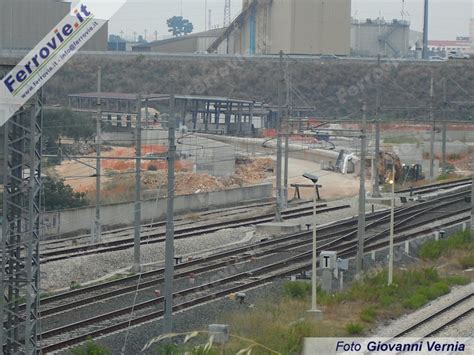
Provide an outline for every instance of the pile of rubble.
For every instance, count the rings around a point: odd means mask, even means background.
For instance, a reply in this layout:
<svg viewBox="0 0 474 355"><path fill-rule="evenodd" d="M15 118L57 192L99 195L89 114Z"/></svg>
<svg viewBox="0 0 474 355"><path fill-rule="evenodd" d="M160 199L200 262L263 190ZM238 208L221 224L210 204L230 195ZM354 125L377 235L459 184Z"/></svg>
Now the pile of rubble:
<svg viewBox="0 0 474 355"><path fill-rule="evenodd" d="M268 177L273 174L275 163L272 159L268 158L260 158L256 159L248 159L244 161L237 165L236 170L236 177L246 183L256 183L260 182Z"/></svg>
<svg viewBox="0 0 474 355"><path fill-rule="evenodd" d="M219 178L205 174L186 173L176 174L175 190L180 194L187 194L205 192L216 191L225 189L226 187Z"/></svg>
<svg viewBox="0 0 474 355"><path fill-rule="evenodd" d="M238 163L235 174L229 177L217 177L206 174L200 174L189 172L177 172L175 180L175 194L180 195L216 191L232 188L236 188L248 184L252 184L261 182L273 173L275 162L267 157L262 159L247 159ZM157 171L150 171L146 172L144 177L143 182L149 190L160 189L162 193L166 194L167 184L167 170L159 170Z"/></svg>

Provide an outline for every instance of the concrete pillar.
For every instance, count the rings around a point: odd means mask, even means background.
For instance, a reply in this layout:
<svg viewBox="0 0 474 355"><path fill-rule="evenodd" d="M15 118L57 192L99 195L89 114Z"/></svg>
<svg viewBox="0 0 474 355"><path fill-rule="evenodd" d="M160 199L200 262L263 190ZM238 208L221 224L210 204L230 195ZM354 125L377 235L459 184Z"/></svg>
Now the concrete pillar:
<svg viewBox="0 0 474 355"><path fill-rule="evenodd" d="M329 292L333 291L332 290L332 278L333 270L331 269L323 269L322 272L321 287L324 291Z"/></svg>
<svg viewBox="0 0 474 355"><path fill-rule="evenodd" d="M205 107L204 119L205 131L207 134L208 130L208 126L210 119L211 121L210 105L210 101L207 101Z"/></svg>
<svg viewBox="0 0 474 355"><path fill-rule="evenodd" d="M198 106L198 102L197 100L193 100L192 104L193 108L192 114L193 128L195 131L197 124Z"/></svg>
<svg viewBox="0 0 474 355"><path fill-rule="evenodd" d="M186 120L187 106L188 100L186 99L184 99L182 115L182 125L185 126L186 124Z"/></svg>
<svg viewBox="0 0 474 355"><path fill-rule="evenodd" d="M216 106L216 111L215 113L216 117L215 121L216 125L216 129L219 129L220 120L221 106L221 102L219 102Z"/></svg>

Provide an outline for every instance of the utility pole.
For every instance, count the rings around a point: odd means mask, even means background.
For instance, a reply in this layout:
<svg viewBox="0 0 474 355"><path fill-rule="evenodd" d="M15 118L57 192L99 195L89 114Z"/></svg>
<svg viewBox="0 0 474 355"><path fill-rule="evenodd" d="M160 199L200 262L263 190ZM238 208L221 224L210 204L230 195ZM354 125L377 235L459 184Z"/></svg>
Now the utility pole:
<svg viewBox="0 0 474 355"><path fill-rule="evenodd" d="M97 101L97 109L96 132L96 199L95 222L95 229L93 235L93 242L98 242L101 238L100 202L101 204L101 123L102 119L101 98L101 68L99 65L98 71L97 92L98 90Z"/></svg>
<svg viewBox="0 0 474 355"><path fill-rule="evenodd" d="M176 149L175 142L175 97L174 92L170 96L170 113L168 125L168 139L169 143L168 152L168 179L167 183L168 187L167 198L167 212L166 235L165 255L164 294L165 301L164 328L163 334L170 334L173 329L172 318L173 296L174 259L174 255L175 251L174 246L174 201L175 159L175 153Z"/></svg>
<svg viewBox="0 0 474 355"><path fill-rule="evenodd" d="M429 2L428 0L424 0L424 18L423 39L423 45L422 58L425 59L429 59L428 52L428 41L429 21Z"/></svg>
<svg viewBox="0 0 474 355"><path fill-rule="evenodd" d="M395 166L395 160L392 155L392 168L391 191L391 199L390 228L389 251L389 257L388 280L389 287L393 281L393 275L394 253L394 235L395 213L395 177L396 173Z"/></svg>
<svg viewBox="0 0 474 355"><path fill-rule="evenodd" d="M208 7L207 0L205 0L205 9L204 7L205 15L205 31L209 30L208 29L207 26L208 20L207 15L208 17Z"/></svg>
<svg viewBox="0 0 474 355"><path fill-rule="evenodd" d="M141 153L142 136L141 117L141 113L142 99L140 94L137 99L136 107L137 111L136 122L136 151L135 182L135 205L134 228L134 272L139 273L141 269L140 250L140 243L141 221L141 159L142 151Z"/></svg>
<svg viewBox="0 0 474 355"><path fill-rule="evenodd" d="M446 73L445 71L445 76L443 82L443 114L442 137L442 173L443 175L447 174L447 82Z"/></svg>
<svg viewBox="0 0 474 355"><path fill-rule="evenodd" d="M285 71L286 91L286 107L285 111L286 123L285 137L284 166L283 192L283 205L285 209L288 207L288 181L289 161L288 163L289 155L289 145L290 123L290 82L289 77L288 64Z"/></svg>
<svg viewBox="0 0 474 355"><path fill-rule="evenodd" d="M277 151L276 182L276 210L275 221L282 221L281 215L282 207L282 183L281 179L282 175L282 153L281 130L281 124L283 100L283 87L282 87L284 79L283 68L283 51L280 51L280 58L279 62L280 66L280 76L278 84L278 112L276 125L277 137Z"/></svg>
<svg viewBox="0 0 474 355"><path fill-rule="evenodd" d="M434 180L434 152L435 130L435 122L433 109L434 93L434 85L433 74L431 74L430 87L430 119L431 123L430 142L430 153L429 157L430 161L430 170L429 177L430 175L430 180Z"/></svg>
<svg viewBox="0 0 474 355"><path fill-rule="evenodd" d="M365 215L366 193L365 185L366 167L365 169L366 159L367 132L366 111L367 109L365 101L362 104L362 116L361 139L360 169L360 177L359 200L358 230L358 244L356 264L356 271L359 276L363 269L364 243L365 235L365 222L366 224Z"/></svg>
<svg viewBox="0 0 474 355"><path fill-rule="evenodd" d="M212 28L212 22L211 18L212 14L212 9L209 9L208 12L208 30L211 30Z"/></svg>
<svg viewBox="0 0 474 355"><path fill-rule="evenodd" d="M376 85L376 98L375 121L375 149L373 162L374 166L372 170L374 175L373 178L373 186L372 197L378 198L381 197L380 190L379 178L380 174L379 170L380 148L380 96L381 82L379 81ZM381 57L379 53L378 58L378 66L380 69L380 61Z"/></svg>

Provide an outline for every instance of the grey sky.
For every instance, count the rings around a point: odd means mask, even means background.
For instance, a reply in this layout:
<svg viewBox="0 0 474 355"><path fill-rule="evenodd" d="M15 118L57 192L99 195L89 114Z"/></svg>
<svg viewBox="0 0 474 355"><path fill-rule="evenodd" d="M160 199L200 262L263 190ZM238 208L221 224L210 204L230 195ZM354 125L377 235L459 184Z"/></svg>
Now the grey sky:
<svg viewBox="0 0 474 355"><path fill-rule="evenodd" d="M205 0L128 0L127 4L112 19L110 23L110 33L118 33L123 30L125 36L129 38L133 37L133 33L144 35L146 28L148 41L155 39L154 31L158 31L158 39L170 35L167 31L166 20L174 15L182 15L194 24L195 32L204 30L205 22ZM457 36L469 36L469 19L474 16L473 0L431 0L430 11L430 39L453 39ZM402 17L402 5L404 2L404 18L411 21L412 29L421 31L423 26L423 0L363 0L352 0L352 16L358 19L375 18L381 16L388 20ZM208 8L212 10L212 26L222 25L224 9L224 0L207 0ZM236 16L241 8L242 0L232 0L232 17Z"/></svg>

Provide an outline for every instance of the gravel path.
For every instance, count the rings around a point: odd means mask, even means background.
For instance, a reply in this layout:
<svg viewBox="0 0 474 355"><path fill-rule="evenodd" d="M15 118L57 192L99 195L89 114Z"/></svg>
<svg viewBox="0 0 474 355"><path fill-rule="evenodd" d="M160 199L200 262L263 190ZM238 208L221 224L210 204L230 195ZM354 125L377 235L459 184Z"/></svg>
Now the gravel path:
<svg viewBox="0 0 474 355"><path fill-rule="evenodd" d="M83 285L87 281L114 276L114 274L127 273L131 265L133 258L133 249L118 251L108 253L84 256L48 263L42 266L42 273L41 286L42 290L47 291L69 287L72 280ZM185 257L219 250L223 247L228 247L243 243L248 243L254 241L253 233L248 233L254 230L250 227L243 227L234 229L224 229L214 233L174 241L175 245L176 255L180 255ZM145 266L151 264L155 267L159 267L164 259L164 243L157 243L150 245L142 245L141 249L142 257L142 261Z"/></svg>
<svg viewBox="0 0 474 355"><path fill-rule="evenodd" d="M466 295L474 292L474 283L471 283L465 286L453 288L450 293L433 301L426 306L412 313L406 315L398 319L387 325L383 325L377 328L372 336L376 337L390 337L401 332L410 326L415 324L439 310L442 307L444 307L452 303ZM468 334L473 332L474 328L471 326L468 330Z"/></svg>

